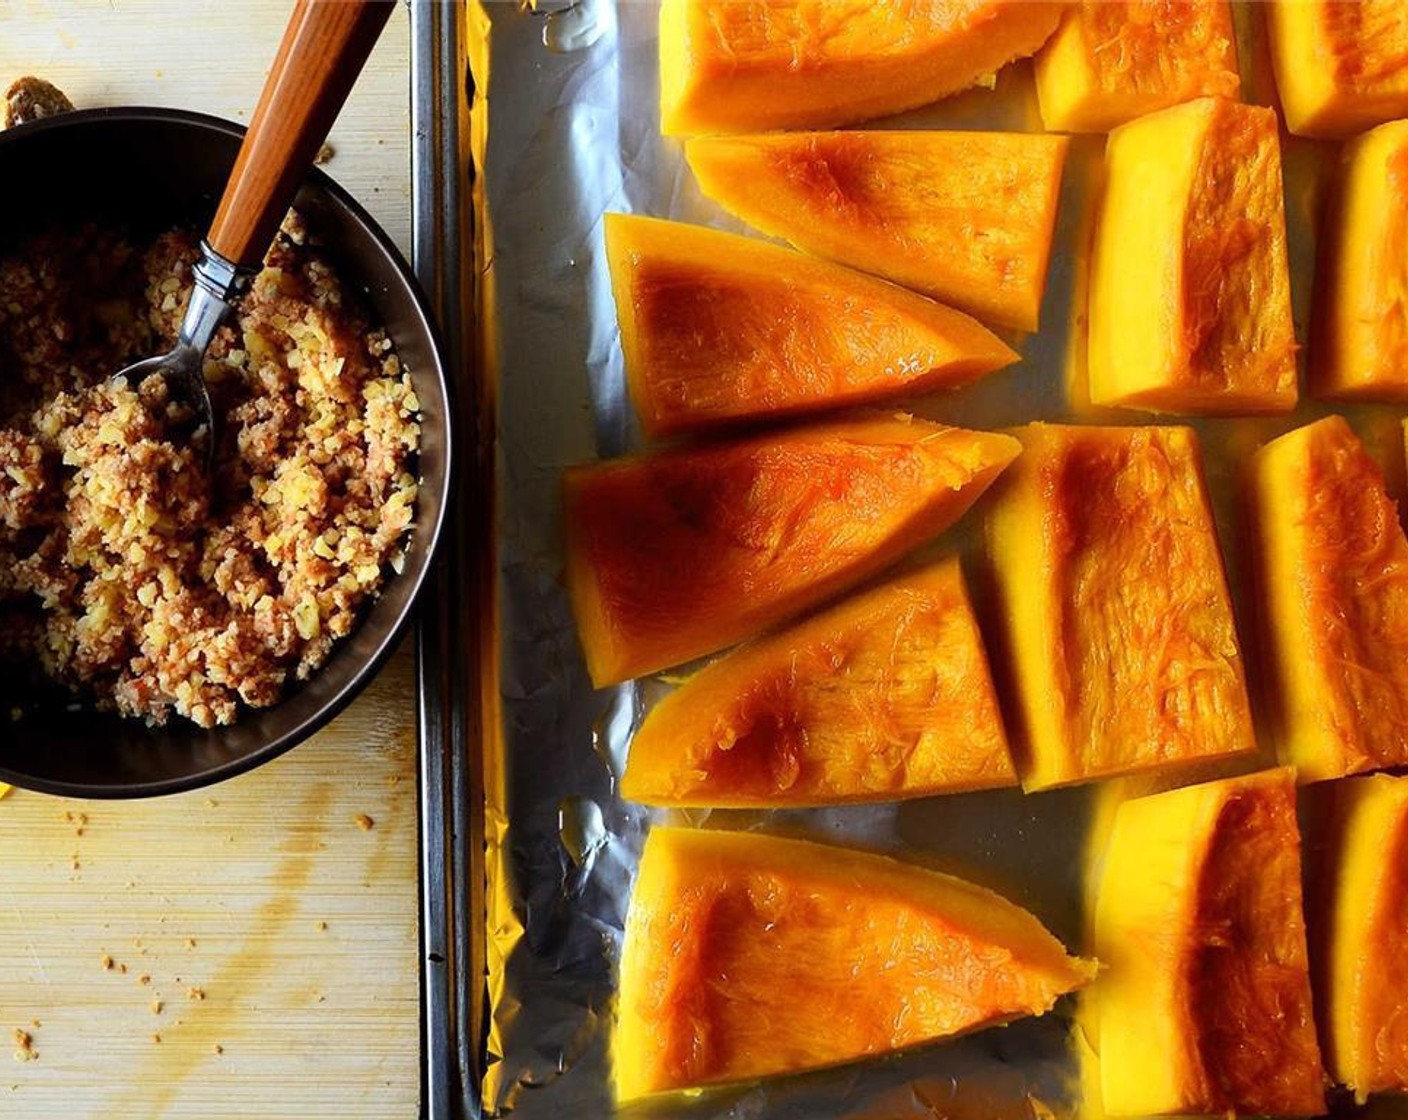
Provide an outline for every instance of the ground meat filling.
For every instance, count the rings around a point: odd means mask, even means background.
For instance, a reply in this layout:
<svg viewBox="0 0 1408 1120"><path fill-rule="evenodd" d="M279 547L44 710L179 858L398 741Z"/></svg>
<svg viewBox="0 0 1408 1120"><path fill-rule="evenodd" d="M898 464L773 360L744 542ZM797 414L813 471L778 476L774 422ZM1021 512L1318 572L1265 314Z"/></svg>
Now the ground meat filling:
<svg viewBox="0 0 1408 1120"><path fill-rule="evenodd" d="M163 724L173 712L204 726L231 723L243 705L262 708L277 702L291 678L304 679L319 667L401 560L415 505L419 404L389 340L345 294L337 277L292 217L240 305L235 322L220 331L205 364L219 426L215 463L209 475L200 449L179 438L191 420L155 378L135 386L106 379L131 361L170 349L187 299L198 243L188 232L171 232L142 247L103 229L42 235L0 261L0 658L32 666L101 706Z"/></svg>

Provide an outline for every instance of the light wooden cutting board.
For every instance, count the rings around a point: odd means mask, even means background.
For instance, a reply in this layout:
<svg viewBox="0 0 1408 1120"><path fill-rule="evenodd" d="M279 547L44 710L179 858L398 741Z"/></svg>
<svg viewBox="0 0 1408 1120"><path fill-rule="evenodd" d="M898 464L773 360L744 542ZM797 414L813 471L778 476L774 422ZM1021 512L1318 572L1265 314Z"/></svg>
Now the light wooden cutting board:
<svg viewBox="0 0 1408 1120"><path fill-rule="evenodd" d="M413 678L409 649L404 647L362 699L320 736L263 769L210 790L148 802L75 802L17 791L0 801L0 1116L32 1118L281 1117L413 1117L418 1107L419 1020ZM0 0L0 88L26 72L51 79L80 107L122 104L168 105L248 120L291 6L291 0ZM401 4L331 137L335 155L325 169L358 196L404 250L410 237L408 18ZM17 1029L31 1036L28 1052L14 1043Z"/></svg>

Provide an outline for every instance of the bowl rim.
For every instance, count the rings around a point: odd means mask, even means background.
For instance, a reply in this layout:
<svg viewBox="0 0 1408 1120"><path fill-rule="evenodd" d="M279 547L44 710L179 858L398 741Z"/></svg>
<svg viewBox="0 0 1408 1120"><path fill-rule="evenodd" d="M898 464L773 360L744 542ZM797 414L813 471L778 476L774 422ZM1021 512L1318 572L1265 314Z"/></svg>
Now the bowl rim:
<svg viewBox="0 0 1408 1120"><path fill-rule="evenodd" d="M441 331L427 298L406 258L367 210L348 191L315 165L300 183L300 190L311 188L332 198L376 243L409 292L416 315L430 341L435 377L446 405L441 458L444 465L439 487L441 499L419 569L394 577L413 581L405 601L380 642L327 701L298 723L247 754L182 777L117 783L96 783L38 778L0 764L0 781L32 792L98 800L134 799L172 795L202 789L250 771L282 755L314 735L344 711L380 671L400 643L417 608L428 577L435 566L451 504L456 469L453 388ZM106 106L71 111L0 130L0 147L23 143L29 137L94 123L157 123L187 125L240 140L248 129L230 120L202 112L149 106ZM418 703L414 709L417 724L421 718Z"/></svg>

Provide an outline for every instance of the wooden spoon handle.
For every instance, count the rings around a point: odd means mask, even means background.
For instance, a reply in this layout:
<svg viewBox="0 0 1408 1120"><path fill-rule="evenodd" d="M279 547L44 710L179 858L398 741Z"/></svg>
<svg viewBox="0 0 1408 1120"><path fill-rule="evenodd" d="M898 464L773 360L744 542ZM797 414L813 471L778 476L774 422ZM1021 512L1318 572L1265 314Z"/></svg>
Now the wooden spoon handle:
<svg viewBox="0 0 1408 1120"><path fill-rule="evenodd" d="M394 0L298 0L206 240L217 253L241 267L258 268L293 197L349 94L394 6Z"/></svg>

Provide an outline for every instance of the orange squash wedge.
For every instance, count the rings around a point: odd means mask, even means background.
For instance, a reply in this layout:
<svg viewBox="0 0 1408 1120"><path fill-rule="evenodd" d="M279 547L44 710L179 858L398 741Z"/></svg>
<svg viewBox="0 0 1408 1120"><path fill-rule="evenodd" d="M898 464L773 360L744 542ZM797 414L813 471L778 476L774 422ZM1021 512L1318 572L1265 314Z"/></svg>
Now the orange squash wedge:
<svg viewBox="0 0 1408 1120"><path fill-rule="evenodd" d="M1179 427L1117 428L1037 424L1018 430L1025 451L991 507L987 528L1018 720L1011 729L1024 788L1030 791L1137 772L1156 771L1249 752L1256 746L1230 599L1194 431Z"/></svg>
<svg viewBox="0 0 1408 1120"><path fill-rule="evenodd" d="M966 315L874 277L757 240L653 218L608 214L605 220L606 241L630 392L645 431L651 436L670 436L731 422L784 416L940 388L958 387L1017 360L1017 355L988 330Z"/></svg>
<svg viewBox="0 0 1408 1120"><path fill-rule="evenodd" d="M629 799L656 805L731 807L809 805L916 797L1016 784L981 638L956 559L904 575L777 634L753 642L698 672L652 710L634 736L620 792Z"/></svg>
<svg viewBox="0 0 1408 1120"><path fill-rule="evenodd" d="M1408 542L1380 470L1343 418L1330 416L1277 438L1258 452L1253 462L1252 497L1259 595L1276 736L1282 761L1296 767L1303 782L1313 782L1384 767L1408 764Z"/></svg>
<svg viewBox="0 0 1408 1120"><path fill-rule="evenodd" d="M1408 778L1378 775L1337 783L1333 788L1321 879L1324 912L1311 917L1311 929L1321 935L1313 941L1312 959L1318 958L1316 994L1321 1013L1328 1060L1336 1080L1350 1088L1361 1102L1372 1093L1408 1091L1408 959L1402 949L1408 941Z"/></svg>
<svg viewBox="0 0 1408 1120"><path fill-rule="evenodd" d="M692 139L685 154L705 194L759 230L786 239L807 252L885 277L996 324L1034 331L1046 281L1067 138L1055 136L994 132L862 131Z"/></svg>
<svg viewBox="0 0 1408 1120"><path fill-rule="evenodd" d="M1386 123L1346 145L1342 155L1342 173L1337 202L1327 221L1326 236L1317 255L1321 263L1316 292L1317 323L1312 343L1311 384L1315 396L1341 400L1408 402L1408 119Z"/></svg>
<svg viewBox="0 0 1408 1120"><path fill-rule="evenodd" d="M1037 0L730 0L664 0L660 14L661 130L667 135L834 127L918 107L973 86L1006 64L1034 53L1055 29L1063 5Z"/></svg>
<svg viewBox="0 0 1408 1120"><path fill-rule="evenodd" d="M1230 5L1224 0L1084 0L1068 8L1059 28L1036 58L1034 68L1043 124L1050 131L1104 132L1142 115L1207 95L1239 100L1241 87Z"/></svg>
<svg viewBox="0 0 1408 1120"><path fill-rule="evenodd" d="M872 575L956 521L1019 452L1021 446L1008 435L974 432L901 416L848 420L691 449L681 449L572 469L565 476L568 583L592 680L599 686L686 662L752 636Z"/></svg>
<svg viewBox="0 0 1408 1120"><path fill-rule="evenodd" d="M1091 264L1089 304L1089 389L1093 404L1186 414L1252 414L1290 411L1297 401L1295 347L1277 120L1272 109L1205 97L1141 118L1112 131L1107 144L1107 177Z"/></svg>
<svg viewBox="0 0 1408 1120"><path fill-rule="evenodd" d="M1408 116L1408 27L1402 0L1283 0L1266 6L1271 54L1286 125L1293 134L1323 138L1345 138L1387 121Z"/></svg>
<svg viewBox="0 0 1408 1120"><path fill-rule="evenodd" d="M1106 971L1088 993L1098 1013L1099 1059L1104 1109L1110 1115L1215 1114L1313 1116L1323 1111L1325 1082L1312 1012L1294 777L1290 770L1273 770L1129 800L1118 808L1106 851L1095 914L1095 946Z"/></svg>
<svg viewBox="0 0 1408 1120"><path fill-rule="evenodd" d="M1049 1011L1059 996L1084 984L1094 975L1094 963L1071 957L1035 917L995 893L952 877L867 853L755 834L656 828L647 839L626 925L614 1056L618 1099L748 1080L847 1062Z"/></svg>

